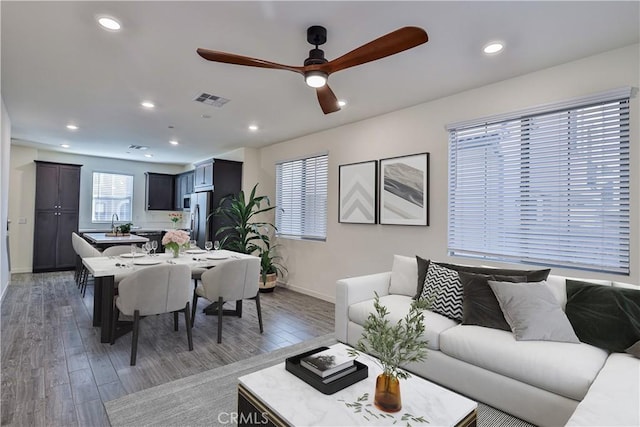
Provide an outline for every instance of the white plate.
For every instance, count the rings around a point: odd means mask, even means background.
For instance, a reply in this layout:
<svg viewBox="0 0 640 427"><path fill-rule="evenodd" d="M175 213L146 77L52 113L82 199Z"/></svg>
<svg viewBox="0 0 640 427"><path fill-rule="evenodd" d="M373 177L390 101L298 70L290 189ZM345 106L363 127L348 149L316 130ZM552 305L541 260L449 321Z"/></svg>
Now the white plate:
<svg viewBox="0 0 640 427"><path fill-rule="evenodd" d="M136 258L143 257L146 255L143 253L137 252L132 255L131 253L125 253L120 255L120 257L125 258Z"/></svg>
<svg viewBox="0 0 640 427"><path fill-rule="evenodd" d="M190 249L185 251L185 252L189 254L200 254L208 252L206 250L198 249Z"/></svg>
<svg viewBox="0 0 640 427"><path fill-rule="evenodd" d="M160 259L145 258L143 259L138 259L132 262L136 265L154 265L159 264L163 261L158 260Z"/></svg>
<svg viewBox="0 0 640 427"><path fill-rule="evenodd" d="M155 265L161 263L162 261L158 259L142 259L138 260L134 260L133 264L136 265Z"/></svg>
<svg viewBox="0 0 640 427"><path fill-rule="evenodd" d="M229 258L229 256L224 254L210 254L205 258L213 260L221 260Z"/></svg>

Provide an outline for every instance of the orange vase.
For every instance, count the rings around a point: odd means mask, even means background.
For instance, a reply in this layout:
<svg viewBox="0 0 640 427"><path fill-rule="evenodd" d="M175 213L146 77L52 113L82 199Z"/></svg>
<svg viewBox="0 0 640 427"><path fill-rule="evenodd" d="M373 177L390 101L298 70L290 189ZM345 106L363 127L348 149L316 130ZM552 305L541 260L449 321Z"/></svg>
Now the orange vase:
<svg viewBox="0 0 640 427"><path fill-rule="evenodd" d="M376 378L376 388L375 392L374 405L379 409L386 412L396 412L400 411L402 406L401 402L400 385L398 378L382 373Z"/></svg>

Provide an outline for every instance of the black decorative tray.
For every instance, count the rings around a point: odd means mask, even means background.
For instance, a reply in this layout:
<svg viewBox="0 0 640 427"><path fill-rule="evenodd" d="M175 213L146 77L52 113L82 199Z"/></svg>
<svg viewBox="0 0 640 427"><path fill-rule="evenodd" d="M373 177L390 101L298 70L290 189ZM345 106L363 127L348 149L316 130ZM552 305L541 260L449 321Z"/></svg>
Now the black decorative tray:
<svg viewBox="0 0 640 427"><path fill-rule="evenodd" d="M300 360L305 357L318 352L328 349L328 347L320 347L313 350L294 356L286 358L285 369L304 381L322 393L327 395L332 394L349 386L368 377L368 366L355 360L356 371L335 380L329 383L322 382L322 378L310 371L300 365Z"/></svg>

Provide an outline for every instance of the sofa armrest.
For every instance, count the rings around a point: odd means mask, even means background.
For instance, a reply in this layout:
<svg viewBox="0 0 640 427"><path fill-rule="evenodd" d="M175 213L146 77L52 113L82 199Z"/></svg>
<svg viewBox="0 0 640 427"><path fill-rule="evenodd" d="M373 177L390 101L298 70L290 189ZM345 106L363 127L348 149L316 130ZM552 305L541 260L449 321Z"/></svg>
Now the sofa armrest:
<svg viewBox="0 0 640 427"><path fill-rule="evenodd" d="M337 280L336 287L335 314L335 331L336 339L342 342L347 342L348 313L349 306L356 303L368 300L373 299L375 291L380 296L388 295L391 275L391 272L386 272Z"/></svg>

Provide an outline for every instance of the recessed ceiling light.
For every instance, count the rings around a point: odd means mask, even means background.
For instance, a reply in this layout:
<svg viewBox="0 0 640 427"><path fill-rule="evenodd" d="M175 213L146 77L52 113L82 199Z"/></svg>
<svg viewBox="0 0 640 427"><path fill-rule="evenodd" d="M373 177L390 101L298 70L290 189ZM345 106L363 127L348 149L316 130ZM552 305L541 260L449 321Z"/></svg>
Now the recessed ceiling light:
<svg viewBox="0 0 640 427"><path fill-rule="evenodd" d="M72 130L77 130L78 128L79 127L73 124L69 124L65 127L67 127L67 129Z"/></svg>
<svg viewBox="0 0 640 427"><path fill-rule="evenodd" d="M342 107L346 106L347 104L348 103L344 100L339 100L338 103L339 106Z"/></svg>
<svg viewBox="0 0 640 427"><path fill-rule="evenodd" d="M104 28L109 30L116 31L121 29L121 27L120 23L116 20L110 17L103 16L103 17L98 18L98 23Z"/></svg>
<svg viewBox="0 0 640 427"><path fill-rule="evenodd" d="M142 106L146 108L150 109L155 107L155 104L149 101L143 101L142 103L141 101L141 106Z"/></svg>
<svg viewBox="0 0 640 427"><path fill-rule="evenodd" d="M257 125L253 124L252 124L248 126L248 129L251 131L256 131L260 128Z"/></svg>
<svg viewBox="0 0 640 427"><path fill-rule="evenodd" d="M179 142L176 140L171 140L168 142L172 145L179 145Z"/></svg>
<svg viewBox="0 0 640 427"><path fill-rule="evenodd" d="M151 154L144 154L145 157L150 158L154 156Z"/></svg>
<svg viewBox="0 0 640 427"><path fill-rule="evenodd" d="M494 54L498 53L503 50L504 46L504 44L500 42L492 42L488 44L483 48L484 53L489 54Z"/></svg>
<svg viewBox="0 0 640 427"><path fill-rule="evenodd" d="M61 144L59 145L63 148L70 148L70 145L68 144Z"/></svg>

